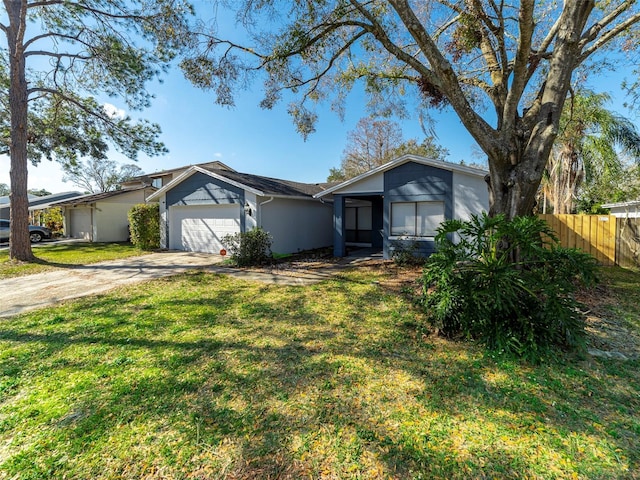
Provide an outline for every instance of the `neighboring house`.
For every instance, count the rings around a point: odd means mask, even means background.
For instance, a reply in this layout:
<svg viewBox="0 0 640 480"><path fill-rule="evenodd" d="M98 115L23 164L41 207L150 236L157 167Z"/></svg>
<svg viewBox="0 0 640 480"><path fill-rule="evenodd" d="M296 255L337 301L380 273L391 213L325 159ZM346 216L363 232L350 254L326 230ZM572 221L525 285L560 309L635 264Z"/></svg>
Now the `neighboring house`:
<svg viewBox="0 0 640 480"><path fill-rule="evenodd" d="M29 211L31 212L48 209L54 203L82 196L82 193L77 191L68 191L70 192L65 192L41 196L28 195L29 201ZM0 204L0 219L10 219L10 204L7 197L7 202L1 201Z"/></svg>
<svg viewBox="0 0 640 480"><path fill-rule="evenodd" d="M279 253L289 253L332 245L332 226L333 206L323 200L314 199L313 195L322 191L323 186L319 184L307 184L236 172L223 164L215 162L206 169L203 164L190 167L147 198L148 201L159 201L161 217L161 247L190 251L217 253L225 247L221 239L226 235L247 231L259 226L273 236L272 251Z"/></svg>
<svg viewBox="0 0 640 480"><path fill-rule="evenodd" d="M610 214L616 217L621 218L640 218L640 199L635 201L624 202L605 204L601 206L610 210Z"/></svg>
<svg viewBox="0 0 640 480"><path fill-rule="evenodd" d="M468 219L472 215L488 210L489 205L487 184L484 179L488 172L478 169L452 163L433 160L413 155L405 155L384 165L318 193L313 196L320 199L333 197L333 234L334 256L346 256L348 245L369 246L382 249L384 258L392 258L395 249L415 245L417 253L426 256L435 251L434 238L437 227L446 219Z"/></svg>
<svg viewBox="0 0 640 480"><path fill-rule="evenodd" d="M64 217L64 230L67 237L82 239L95 242L106 242L127 241L129 237L128 211L136 204L145 203L145 198L156 190L152 187L140 185L129 188L102 193L85 195L66 201L55 203L50 206L62 208Z"/></svg>
<svg viewBox="0 0 640 480"><path fill-rule="evenodd" d="M217 161L209 162L179 167L172 169L164 170L157 172L134 177L127 181L121 184L122 188L127 188L136 187L142 185L152 186L158 189L163 187L183 173L192 166L196 166L207 169L224 170L235 172L233 169L221 162Z"/></svg>

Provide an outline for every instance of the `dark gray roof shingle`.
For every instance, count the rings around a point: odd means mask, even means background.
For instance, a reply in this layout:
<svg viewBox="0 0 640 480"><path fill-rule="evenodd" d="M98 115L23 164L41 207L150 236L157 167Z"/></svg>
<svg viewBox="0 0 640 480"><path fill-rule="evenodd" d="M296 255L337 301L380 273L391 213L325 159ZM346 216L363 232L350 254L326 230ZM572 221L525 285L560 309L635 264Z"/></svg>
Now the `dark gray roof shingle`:
<svg viewBox="0 0 640 480"><path fill-rule="evenodd" d="M156 190L148 186L140 186L138 187L118 190L80 196L68 201L64 201L51 204L51 206L63 207L63 206L86 205L102 200L134 191L146 189Z"/></svg>
<svg viewBox="0 0 640 480"><path fill-rule="evenodd" d="M327 183L310 184L273 178L249 174L216 169L206 169L212 172L246 186L260 191L267 195L305 197L310 197L326 189L328 185Z"/></svg>

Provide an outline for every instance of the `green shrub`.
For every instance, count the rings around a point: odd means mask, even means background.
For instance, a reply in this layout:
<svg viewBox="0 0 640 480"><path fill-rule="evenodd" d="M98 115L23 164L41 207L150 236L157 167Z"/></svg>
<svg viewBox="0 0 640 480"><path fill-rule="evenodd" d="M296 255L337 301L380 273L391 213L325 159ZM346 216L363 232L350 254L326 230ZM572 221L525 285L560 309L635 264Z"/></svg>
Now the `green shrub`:
<svg viewBox="0 0 640 480"><path fill-rule="evenodd" d="M406 240L397 240L399 241L394 241L391 254L392 259L396 265L401 266L423 265L425 263L425 259L418 250L418 244L416 241Z"/></svg>
<svg viewBox="0 0 640 480"><path fill-rule="evenodd" d="M518 217L509 222L502 215L493 218L483 215L466 222L451 220L442 224L435 239L438 249L427 261L423 277L423 300L429 322L447 336L461 336L479 341L490 350L512 354L532 360L539 360L555 348L579 348L584 345L584 318L573 295L579 284L589 284L595 281L595 259L584 252L560 247L553 232L544 221L536 217Z"/></svg>
<svg viewBox="0 0 640 480"><path fill-rule="evenodd" d="M128 215L131 240L132 244L144 250L150 250L159 248L160 244L160 233L159 204L136 204L129 210Z"/></svg>
<svg viewBox="0 0 640 480"><path fill-rule="evenodd" d="M222 238L222 242L229 252L230 257L235 264L239 266L243 266L260 265L266 263L272 259L271 247L272 243L272 238L269 233L260 228L256 228L246 232L227 235Z"/></svg>
<svg viewBox="0 0 640 480"><path fill-rule="evenodd" d="M46 210L43 214L42 219L44 226L51 230L53 235L57 237L63 235L63 228L64 218L61 209L58 207L53 207Z"/></svg>

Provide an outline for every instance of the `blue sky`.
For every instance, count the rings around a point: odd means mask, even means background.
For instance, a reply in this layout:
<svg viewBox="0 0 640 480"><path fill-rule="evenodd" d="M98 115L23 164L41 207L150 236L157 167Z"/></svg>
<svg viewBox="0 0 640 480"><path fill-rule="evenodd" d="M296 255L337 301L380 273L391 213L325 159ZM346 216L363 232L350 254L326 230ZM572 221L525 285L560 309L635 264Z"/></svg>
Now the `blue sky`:
<svg viewBox="0 0 640 480"><path fill-rule="evenodd" d="M287 110L288 102L284 100L271 110L263 110L258 106L261 96L259 82L249 91L240 93L236 100L236 106L230 109L215 105L213 94L196 89L176 71L172 71L162 84L154 84L151 89L156 96L151 108L134 114L160 124L163 132L161 138L170 151L167 155L150 158L142 155L136 164L146 172L150 172L219 159L237 171L305 182L325 181L331 167L339 166L349 130L353 130L359 119L367 115L365 97L355 90L349 97L343 122L327 105L320 107L316 132L305 141L296 131ZM450 150L450 161L479 161L472 158L472 140L453 114L438 114L435 128L439 143ZM45 160L37 167L29 166L29 188L42 188L54 192L77 189L72 183L63 183L61 170L56 163ZM424 136L417 118L401 121L404 137L422 140ZM0 183L9 183L9 158L0 156ZM125 163L133 163L114 152L112 158ZM118 108L125 107L112 99L108 100Z"/></svg>
<svg viewBox="0 0 640 480"><path fill-rule="evenodd" d="M320 107L316 131L305 142L297 132L287 112L288 101L284 99L271 110L261 110L258 105L261 98L260 81L255 82L252 90L240 93L236 99L236 108L228 109L215 105L213 94L196 89L175 69L165 78L164 83L149 85L156 97L152 107L140 113L131 111L133 116L140 116L161 125L163 131L161 139L169 149L168 155L151 158L142 155L136 164L146 172L153 172L185 165L220 160L238 171L305 182L318 182L325 181L331 167L339 166L349 131L353 130L359 119L367 115L365 96L356 90L349 95L344 121L326 105ZM438 143L450 151L448 161L483 162L472 139L452 112L434 113L434 127ZM56 192L78 189L71 183L62 183L62 171L56 163L44 160L40 165L29 169L29 187ZM624 115L619 87L620 75L612 74L607 77L599 77L591 88L600 92L604 88L615 98L611 108ZM400 122L405 139L414 138L422 140L425 136L416 117ZM9 183L9 157L0 157L0 183ZM132 162L114 152L111 158L124 163ZM116 99L108 99L118 108L125 108Z"/></svg>

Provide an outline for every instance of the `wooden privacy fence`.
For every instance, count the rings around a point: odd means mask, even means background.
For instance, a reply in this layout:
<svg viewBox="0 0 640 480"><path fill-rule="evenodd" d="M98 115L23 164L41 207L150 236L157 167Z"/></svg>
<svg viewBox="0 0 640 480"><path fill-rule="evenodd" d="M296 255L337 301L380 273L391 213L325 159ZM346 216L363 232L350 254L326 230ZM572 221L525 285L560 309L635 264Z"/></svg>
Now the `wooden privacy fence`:
<svg viewBox="0 0 640 480"><path fill-rule="evenodd" d="M578 248L594 256L600 264L609 266L618 265L625 267L640 267L640 219L634 218L629 219L616 217L611 215L600 215L544 214L539 217L544 219L555 232L562 246L572 248Z"/></svg>

